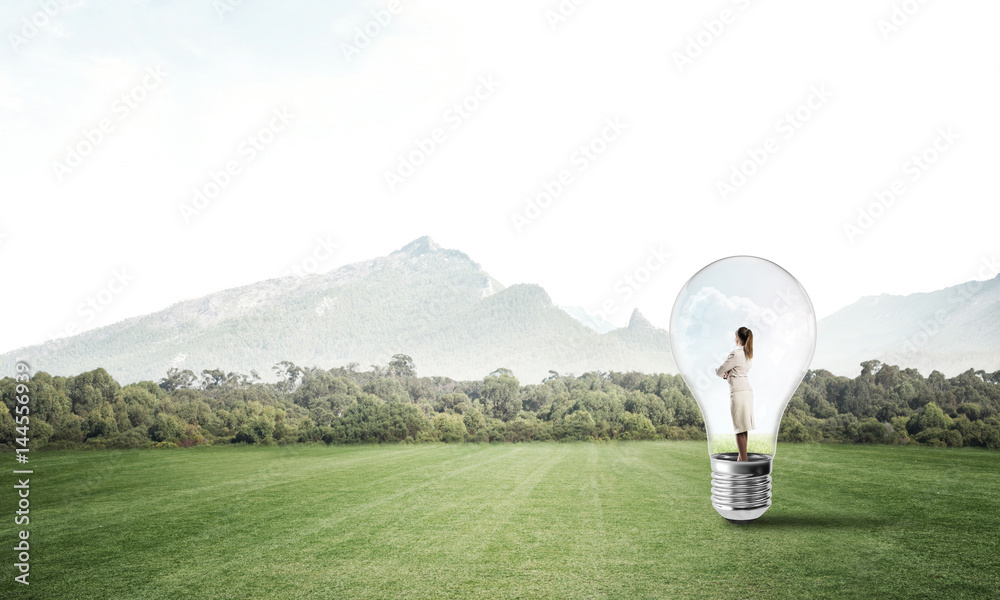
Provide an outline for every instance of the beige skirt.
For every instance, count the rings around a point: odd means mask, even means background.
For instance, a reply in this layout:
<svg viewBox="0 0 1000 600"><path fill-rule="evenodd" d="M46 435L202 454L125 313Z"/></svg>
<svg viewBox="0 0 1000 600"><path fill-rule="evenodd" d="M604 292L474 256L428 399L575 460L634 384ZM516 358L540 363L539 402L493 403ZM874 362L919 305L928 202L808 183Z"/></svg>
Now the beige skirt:
<svg viewBox="0 0 1000 600"><path fill-rule="evenodd" d="M732 391L730 395L731 401L731 413L735 430L735 434L755 429L753 411L753 390L745 390L743 391Z"/></svg>

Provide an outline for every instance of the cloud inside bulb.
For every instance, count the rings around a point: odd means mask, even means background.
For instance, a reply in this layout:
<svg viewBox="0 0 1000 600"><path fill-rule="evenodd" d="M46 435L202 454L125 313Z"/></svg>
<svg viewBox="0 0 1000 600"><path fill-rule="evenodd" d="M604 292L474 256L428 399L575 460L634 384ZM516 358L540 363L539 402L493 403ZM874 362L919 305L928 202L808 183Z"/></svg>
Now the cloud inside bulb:
<svg viewBox="0 0 1000 600"><path fill-rule="evenodd" d="M794 345L796 337L793 331L797 316L789 312L790 305L801 297L790 289L776 291L778 298L771 306L759 306L749 298L738 296L727 296L714 287L705 287L692 296L689 302L688 327L700 327L707 340L718 340L722 359L731 348L732 344L727 342L725 323L737 322L752 329L756 334L773 333L769 336L772 358L779 363L785 353L784 346ZM730 327L731 333L735 333L736 327Z"/></svg>

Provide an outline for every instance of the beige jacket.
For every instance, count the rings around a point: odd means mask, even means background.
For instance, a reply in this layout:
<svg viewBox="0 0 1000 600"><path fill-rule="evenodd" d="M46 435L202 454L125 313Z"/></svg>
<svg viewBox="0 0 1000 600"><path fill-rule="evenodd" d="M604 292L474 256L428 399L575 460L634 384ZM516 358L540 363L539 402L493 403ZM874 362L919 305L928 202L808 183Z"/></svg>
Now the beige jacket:
<svg viewBox="0 0 1000 600"><path fill-rule="evenodd" d="M752 390L747 377L749 371L752 365L752 360L746 357L744 348L740 347L729 353L725 361L716 371L717 375L721 377L728 373L727 380L729 384L731 392L738 391Z"/></svg>

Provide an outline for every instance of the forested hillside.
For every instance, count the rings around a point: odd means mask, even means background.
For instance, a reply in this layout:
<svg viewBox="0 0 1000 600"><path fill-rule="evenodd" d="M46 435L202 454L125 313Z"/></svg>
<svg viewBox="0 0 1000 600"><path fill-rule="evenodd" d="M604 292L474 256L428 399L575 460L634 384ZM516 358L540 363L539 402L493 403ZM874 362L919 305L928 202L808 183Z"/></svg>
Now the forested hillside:
<svg viewBox="0 0 1000 600"><path fill-rule="evenodd" d="M591 371L578 376L552 373L541 383L522 385L507 368L499 368L479 380L459 381L444 377L418 377L412 357L399 354L387 365L359 371L356 364L332 369L304 368L287 361L274 365L278 383L262 383L257 376L212 369L197 373L172 369L159 380L121 385L102 368L67 377L37 372L21 390L13 378L0 379L0 444L11 447L27 432L33 447L126 448L238 443L253 444L403 442L516 442L538 440L706 439L700 412L680 375ZM809 371L790 402L778 440L918 444L1000 448L1000 373L970 370L950 379L935 371L925 378L917 370L871 361L862 363L860 376L850 379L821 370ZM14 422L16 396L26 393L29 397L30 421L26 432Z"/></svg>
<svg viewBox="0 0 1000 600"><path fill-rule="evenodd" d="M461 251L442 248L424 236L383 257L346 265L328 273L283 277L228 290L173 305L161 311L76 335L0 355L0 375L13 375L13 367L19 359L51 374L70 375L102 367L123 384L161 377L171 366L200 372L207 368L246 373L255 370L271 380L270 366L284 360L330 368L356 362L366 365L386 363L394 354L405 351L430 372L461 379L477 378L501 363L525 380L541 381L549 368L580 373L598 368L633 369L649 373L675 371L666 330L645 328L649 321L634 313L635 333L632 325L601 335L553 304L545 289L533 284L502 285Z"/></svg>

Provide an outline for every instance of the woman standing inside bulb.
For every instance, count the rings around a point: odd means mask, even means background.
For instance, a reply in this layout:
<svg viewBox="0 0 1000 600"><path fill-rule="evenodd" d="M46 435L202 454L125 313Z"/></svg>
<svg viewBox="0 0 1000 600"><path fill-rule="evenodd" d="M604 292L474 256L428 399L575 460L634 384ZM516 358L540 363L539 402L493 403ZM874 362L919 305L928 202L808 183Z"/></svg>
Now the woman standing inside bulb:
<svg viewBox="0 0 1000 600"><path fill-rule="evenodd" d="M755 428L753 414L753 391L748 380L748 373L751 367L753 352L753 333L748 327L740 327L736 332L735 341L738 347L728 355L725 361L717 370L717 374L727 380L730 387L731 413L736 434L736 440L738 451L738 461L747 461L748 431Z"/></svg>

